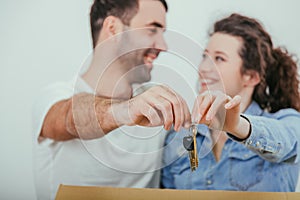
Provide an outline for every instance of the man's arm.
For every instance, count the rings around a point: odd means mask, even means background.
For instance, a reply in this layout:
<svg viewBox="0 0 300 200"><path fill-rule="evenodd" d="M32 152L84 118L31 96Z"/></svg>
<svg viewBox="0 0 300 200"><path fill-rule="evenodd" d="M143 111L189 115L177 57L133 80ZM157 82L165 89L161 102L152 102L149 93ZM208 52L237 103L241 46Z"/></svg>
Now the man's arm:
<svg viewBox="0 0 300 200"><path fill-rule="evenodd" d="M92 139L99 138L113 130L123 125L128 125L157 126L164 125L165 129L169 130L173 124L176 131L178 131L182 125L188 128L191 120L189 110L187 105L183 98L168 87L164 86L156 86L133 98L126 101L116 100L99 97L89 94L83 93L75 95L69 99L61 101L53 105L45 117L40 136L53 139L53 140L62 141L78 138L85 139Z"/></svg>
<svg viewBox="0 0 300 200"><path fill-rule="evenodd" d="M118 126L109 113L110 107L113 100L94 96L93 94L80 93L82 94L75 95L69 99L60 101L53 105L45 117L40 136L48 138L59 141L63 141L73 139L75 138L90 139L98 138L111 131L117 128Z"/></svg>
<svg viewBox="0 0 300 200"><path fill-rule="evenodd" d="M51 107L44 120L44 122L41 131L40 136L47 138L51 138L51 139L63 141L68 140L75 138L75 136L70 134L67 130L66 125L67 117L69 110L71 106L71 99L67 99L69 100L65 100L58 102Z"/></svg>

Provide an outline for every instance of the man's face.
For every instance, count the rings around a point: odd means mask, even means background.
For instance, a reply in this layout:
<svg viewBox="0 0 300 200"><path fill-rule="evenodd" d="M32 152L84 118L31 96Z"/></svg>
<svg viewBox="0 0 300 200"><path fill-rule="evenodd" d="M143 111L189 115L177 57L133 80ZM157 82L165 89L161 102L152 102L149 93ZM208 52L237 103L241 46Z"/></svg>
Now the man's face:
<svg viewBox="0 0 300 200"><path fill-rule="evenodd" d="M132 19L129 26L125 26L125 31L122 35L120 46L120 52L126 52L126 54L120 57L120 61L128 79L130 83L141 83L149 81L151 78L150 72L151 72L153 66L153 62L157 57L161 51L165 51L167 48L163 35L164 30L166 25L166 12L164 7L161 2L153 0L139 0L139 8L138 12Z"/></svg>

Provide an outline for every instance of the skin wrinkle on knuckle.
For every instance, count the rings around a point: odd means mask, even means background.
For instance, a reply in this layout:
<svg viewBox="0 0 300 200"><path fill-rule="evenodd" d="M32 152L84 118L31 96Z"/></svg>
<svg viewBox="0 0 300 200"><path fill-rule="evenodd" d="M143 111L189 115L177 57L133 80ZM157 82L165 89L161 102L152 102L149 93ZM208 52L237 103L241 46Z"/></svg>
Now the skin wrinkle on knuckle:
<svg viewBox="0 0 300 200"><path fill-rule="evenodd" d="M171 104L167 101L162 100L162 103L156 105L156 107L162 111L164 113L166 113L166 111L171 109L172 108Z"/></svg>

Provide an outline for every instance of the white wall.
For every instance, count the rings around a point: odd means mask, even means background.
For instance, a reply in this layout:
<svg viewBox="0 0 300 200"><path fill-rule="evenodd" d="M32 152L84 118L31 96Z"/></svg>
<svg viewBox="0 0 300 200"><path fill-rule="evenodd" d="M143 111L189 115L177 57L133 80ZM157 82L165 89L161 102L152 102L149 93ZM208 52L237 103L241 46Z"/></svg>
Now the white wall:
<svg viewBox="0 0 300 200"><path fill-rule="evenodd" d="M1 94L0 115L0 130L1 136L0 145L1 149L0 194L0 199L35 199L33 181L32 164L31 107L33 100L37 98L36 93L44 86L57 80L68 80L73 76L90 51L91 47L88 18L89 8L92 1L70 0L61 1L57 0L48 1L44 0L20 0L16 1L2 0L0 4L0 72L1 76L0 83ZM212 0L208 1L198 0L169 0L168 27L190 37L201 45L205 45L206 34L210 24L215 20L233 11L240 12L257 18L261 20L273 37L275 44L285 45L291 51L300 56L300 47L299 43L300 27L296 19L300 18L299 8L300 2L296 0L275 1L271 0L248 0L242 1L226 0ZM158 62L169 63L180 76L184 76L184 80L191 86L195 85L196 77L193 68L182 61L175 62L169 55L162 55ZM156 68L153 73L154 80L161 80L164 75L168 75L168 68ZM185 96L189 99L191 94L185 94L185 89L178 85L174 86ZM171 85L175 80L167 80ZM162 71L163 76L159 75Z"/></svg>
<svg viewBox="0 0 300 200"><path fill-rule="evenodd" d="M51 1L45 0L19 0L15 1L5 0L0 0L0 71L1 76L0 81L1 94L0 115L0 132L1 136L0 145L1 164L0 169L0 199L35 199L35 193L33 183L32 163L31 108L33 101L36 97L36 92L46 85L54 81L71 78L75 71L82 62L90 50L88 15L89 1L73 0L66 0L62 1L56 0Z"/></svg>

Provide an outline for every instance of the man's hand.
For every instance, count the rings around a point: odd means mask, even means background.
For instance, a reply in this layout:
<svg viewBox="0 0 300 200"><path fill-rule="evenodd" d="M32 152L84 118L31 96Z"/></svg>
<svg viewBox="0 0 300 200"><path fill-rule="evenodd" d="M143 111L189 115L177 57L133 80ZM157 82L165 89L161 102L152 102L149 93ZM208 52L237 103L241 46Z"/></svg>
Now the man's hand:
<svg viewBox="0 0 300 200"><path fill-rule="evenodd" d="M187 105L184 99L178 94L173 90L166 86L159 85L161 86L155 86L149 89L143 93L125 102L116 103L112 103L112 113L115 120L119 125L135 125L148 126L150 127L164 125L165 130L169 130L173 123L175 131L179 131L180 127L183 126L187 129L191 123L191 118L189 110Z"/></svg>
<svg viewBox="0 0 300 200"><path fill-rule="evenodd" d="M173 124L176 131L179 131L180 127L183 126L189 128L191 121L190 113L187 105L184 99L173 90L166 86L154 86L143 93L126 101L127 100L121 100L98 97L91 94L82 93L75 95L71 98L57 103L52 107L45 118L41 133L41 136L59 141L68 140L75 138L88 139L92 139L99 138L119 127L123 125L138 125L151 127L164 125L165 130L169 130Z"/></svg>

